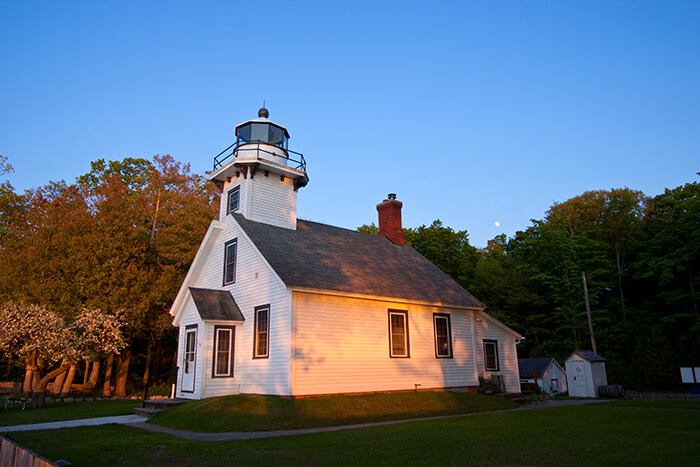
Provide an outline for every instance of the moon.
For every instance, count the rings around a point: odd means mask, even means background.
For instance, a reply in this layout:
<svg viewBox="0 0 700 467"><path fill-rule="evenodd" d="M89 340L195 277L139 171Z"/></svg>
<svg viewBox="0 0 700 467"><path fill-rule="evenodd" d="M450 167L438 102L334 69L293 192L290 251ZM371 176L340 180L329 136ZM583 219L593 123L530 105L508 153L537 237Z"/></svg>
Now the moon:
<svg viewBox="0 0 700 467"><path fill-rule="evenodd" d="M494 224L497 228L498 227L502 224L498 221L495 221Z"/></svg>

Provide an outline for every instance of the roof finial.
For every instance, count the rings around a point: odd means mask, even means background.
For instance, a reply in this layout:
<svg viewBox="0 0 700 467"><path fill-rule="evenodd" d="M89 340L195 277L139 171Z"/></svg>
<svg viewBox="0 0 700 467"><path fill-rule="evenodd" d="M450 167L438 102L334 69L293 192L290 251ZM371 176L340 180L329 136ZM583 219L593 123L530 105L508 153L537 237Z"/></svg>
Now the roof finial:
<svg viewBox="0 0 700 467"><path fill-rule="evenodd" d="M263 104L262 108L258 111L258 117L261 118L268 118L269 116L269 112L266 108L265 100L263 100Z"/></svg>

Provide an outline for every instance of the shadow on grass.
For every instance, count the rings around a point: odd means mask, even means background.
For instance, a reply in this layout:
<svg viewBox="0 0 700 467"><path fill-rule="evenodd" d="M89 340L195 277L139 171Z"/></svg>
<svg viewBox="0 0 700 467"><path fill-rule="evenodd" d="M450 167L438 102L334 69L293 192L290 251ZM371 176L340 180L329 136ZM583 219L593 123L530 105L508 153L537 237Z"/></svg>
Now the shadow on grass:
<svg viewBox="0 0 700 467"><path fill-rule="evenodd" d="M190 402L155 415L148 422L157 425L190 431L207 432L263 431L312 428L461 414L517 408L514 402L499 397L461 393L427 392L417 392L322 396L294 399L275 396L247 395L235 395Z"/></svg>

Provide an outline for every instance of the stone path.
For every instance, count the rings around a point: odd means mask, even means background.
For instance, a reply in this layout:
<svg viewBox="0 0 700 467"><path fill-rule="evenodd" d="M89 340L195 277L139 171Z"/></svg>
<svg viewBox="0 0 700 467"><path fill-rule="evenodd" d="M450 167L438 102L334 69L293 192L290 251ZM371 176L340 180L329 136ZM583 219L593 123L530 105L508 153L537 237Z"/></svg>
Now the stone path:
<svg viewBox="0 0 700 467"><path fill-rule="evenodd" d="M144 422L146 417L135 415L126 415L122 416L117 416L70 420L10 426L0 426L0 433L5 433L23 431L44 430L66 428L85 426L94 426L108 424L128 424L140 422Z"/></svg>

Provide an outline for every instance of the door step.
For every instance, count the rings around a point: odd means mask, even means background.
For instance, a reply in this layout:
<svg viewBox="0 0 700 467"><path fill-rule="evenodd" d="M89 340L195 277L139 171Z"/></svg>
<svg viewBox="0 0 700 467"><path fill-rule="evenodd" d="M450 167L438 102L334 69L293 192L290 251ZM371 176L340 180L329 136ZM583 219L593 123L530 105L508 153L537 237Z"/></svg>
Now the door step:
<svg viewBox="0 0 700 467"><path fill-rule="evenodd" d="M187 399L154 399L144 401L144 406L134 410L135 415L140 415L145 417L149 417L155 414L166 410L172 407L180 405L190 401Z"/></svg>

